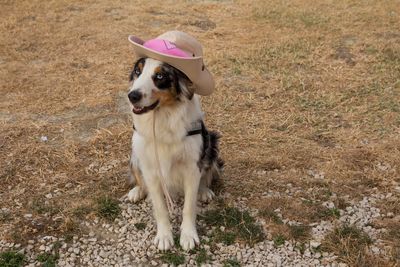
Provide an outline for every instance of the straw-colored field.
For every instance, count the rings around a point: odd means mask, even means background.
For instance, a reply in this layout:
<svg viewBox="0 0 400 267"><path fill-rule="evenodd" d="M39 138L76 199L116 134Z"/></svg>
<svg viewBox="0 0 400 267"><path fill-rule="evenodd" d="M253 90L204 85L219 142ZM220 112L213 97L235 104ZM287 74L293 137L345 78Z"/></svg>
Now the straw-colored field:
<svg viewBox="0 0 400 267"><path fill-rule="evenodd" d="M119 198L129 190L125 183L132 131L128 105L125 100L129 73L135 58L126 37L131 33L148 39L171 29L183 30L197 37L203 43L206 64L215 76L217 88L214 94L202 100L208 127L222 133L221 152L226 163L223 190L234 198L246 197L248 206L272 213L278 207L285 218L307 224L320 220L320 204L334 195L336 208L344 209L349 201L361 199L374 193L393 194L377 204L382 216L373 222L373 227L387 229L380 238L387 252L385 257L372 255L362 249L342 251L348 242L342 239L337 243L326 240L326 249L335 252L345 262L354 266L397 266L400 256L400 1L329 1L135 1L118 0L114 1L22 1L0 0L0 207L9 210L0 214L0 238L23 243L37 235L58 235L79 234L78 221L95 217L95 200L104 195ZM282 235L288 240L296 237L286 235L285 226L267 220L266 232L271 236ZM263 201L259 196L268 191L282 192L282 196ZM297 189L295 201L284 198L288 184Z"/></svg>

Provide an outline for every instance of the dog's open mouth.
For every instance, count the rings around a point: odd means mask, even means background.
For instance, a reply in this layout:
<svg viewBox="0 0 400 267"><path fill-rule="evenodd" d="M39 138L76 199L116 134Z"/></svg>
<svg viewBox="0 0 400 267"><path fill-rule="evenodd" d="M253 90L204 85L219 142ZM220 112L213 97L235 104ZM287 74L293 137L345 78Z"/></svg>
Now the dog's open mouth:
<svg viewBox="0 0 400 267"><path fill-rule="evenodd" d="M159 100L156 101L156 102L149 106L144 107L140 107L133 105L133 110L132 108L133 113L137 114L141 114L145 113L154 109L158 106L159 102Z"/></svg>

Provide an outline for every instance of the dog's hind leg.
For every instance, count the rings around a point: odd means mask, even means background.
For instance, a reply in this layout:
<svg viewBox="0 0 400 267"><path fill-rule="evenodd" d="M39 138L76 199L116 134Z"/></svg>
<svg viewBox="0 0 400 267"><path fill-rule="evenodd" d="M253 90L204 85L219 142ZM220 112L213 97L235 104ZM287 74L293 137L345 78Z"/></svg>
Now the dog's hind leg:
<svg viewBox="0 0 400 267"><path fill-rule="evenodd" d="M201 170L202 175L199 190L198 197L200 201L204 202L208 202L212 200L215 196L215 195L211 188L215 189L215 186L221 183L221 175L223 168L224 162L219 156L218 142L219 136L216 132L208 132L208 134L203 137L203 154L202 158L199 163Z"/></svg>
<svg viewBox="0 0 400 267"><path fill-rule="evenodd" d="M192 164L192 165L184 167L184 172L182 173L184 176L184 204L182 218L181 230L180 243L181 247L185 250L189 250L194 248L196 244L199 244L199 238L197 232L196 226L197 204L197 195L199 187L201 176L199 169L196 164Z"/></svg>
<svg viewBox="0 0 400 267"><path fill-rule="evenodd" d="M215 196L215 194L212 190L211 188L213 188L213 190L218 190L218 185L221 184L221 175L223 168L224 162L219 158L212 163L211 167L205 168L203 168L202 173L202 175L199 188L198 197L199 200L206 203L210 202Z"/></svg>
<svg viewBox="0 0 400 267"><path fill-rule="evenodd" d="M133 158L130 162L129 167L129 177L128 182L132 185L134 185L134 188L129 191L128 195L128 199L133 202L135 203L146 197L147 194L145 186L142 179L141 173L136 161Z"/></svg>

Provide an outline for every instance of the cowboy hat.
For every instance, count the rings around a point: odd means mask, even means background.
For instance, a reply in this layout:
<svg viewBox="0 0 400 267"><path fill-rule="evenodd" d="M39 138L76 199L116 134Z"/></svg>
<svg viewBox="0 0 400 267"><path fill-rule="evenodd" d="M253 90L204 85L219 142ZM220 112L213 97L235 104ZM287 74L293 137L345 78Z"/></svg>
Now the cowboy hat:
<svg viewBox="0 0 400 267"><path fill-rule="evenodd" d="M201 44L193 37L181 31L169 31L152 40L145 41L131 34L128 39L134 46L134 51L138 57L148 57L156 59L166 63L176 68L184 73L191 81L195 86L195 93L204 96L209 95L214 91L215 85L214 80L212 75L205 66L203 60L203 53Z"/></svg>

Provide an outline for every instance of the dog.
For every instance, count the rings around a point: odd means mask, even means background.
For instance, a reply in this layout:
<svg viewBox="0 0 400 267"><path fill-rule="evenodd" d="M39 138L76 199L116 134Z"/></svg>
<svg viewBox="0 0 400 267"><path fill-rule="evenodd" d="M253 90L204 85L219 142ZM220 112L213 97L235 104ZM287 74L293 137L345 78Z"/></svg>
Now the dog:
<svg viewBox="0 0 400 267"><path fill-rule="evenodd" d="M199 239L196 227L196 218L197 200L210 201L215 196L210 187L213 182L220 178L223 162L219 156L218 142L219 136L216 132L208 131L204 124L199 96L195 94L195 86L189 78L180 70L164 62L151 58L140 58L134 65L130 78L130 83L128 97L132 106L134 126L134 131L132 139L132 153L130 163L130 181L136 185L128 194L128 198L133 202L137 202L148 195L151 200L157 227L157 231L154 243L159 250L169 250L174 244L171 225L161 182L160 171L165 178L168 191L173 195L183 194L184 198L180 239L180 245L185 250L193 249L199 243Z"/></svg>

